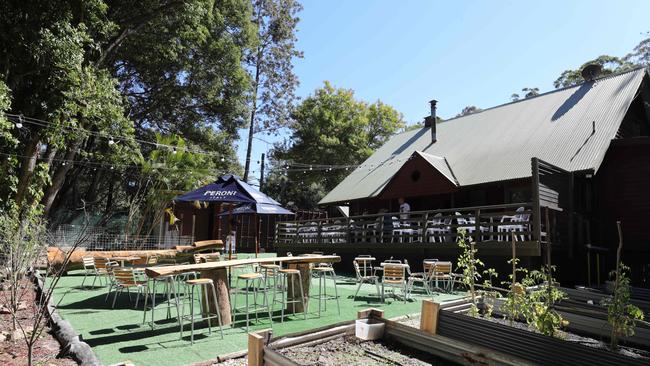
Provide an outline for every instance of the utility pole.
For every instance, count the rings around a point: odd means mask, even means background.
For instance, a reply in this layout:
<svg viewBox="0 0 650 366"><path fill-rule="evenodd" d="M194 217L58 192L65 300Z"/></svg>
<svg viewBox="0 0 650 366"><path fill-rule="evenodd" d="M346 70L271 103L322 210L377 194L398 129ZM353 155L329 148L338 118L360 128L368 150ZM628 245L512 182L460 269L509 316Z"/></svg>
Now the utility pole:
<svg viewBox="0 0 650 366"><path fill-rule="evenodd" d="M262 191L263 190L264 178L264 174L265 158L265 154L263 153L261 154L260 167L260 171L259 186L259 190Z"/></svg>

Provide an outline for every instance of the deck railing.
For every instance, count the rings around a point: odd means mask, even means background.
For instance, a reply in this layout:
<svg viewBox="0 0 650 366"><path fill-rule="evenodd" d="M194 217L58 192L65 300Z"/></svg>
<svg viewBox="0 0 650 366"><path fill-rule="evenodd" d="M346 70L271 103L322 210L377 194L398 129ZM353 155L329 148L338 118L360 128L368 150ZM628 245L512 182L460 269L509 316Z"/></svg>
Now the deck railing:
<svg viewBox="0 0 650 366"><path fill-rule="evenodd" d="M539 230L534 227L534 208L532 203L510 204L445 209L411 212L407 214L396 212L333 218L276 222L275 242L279 244L335 244L358 243L362 244L409 243L454 243L458 234L458 229L464 229L477 243L496 242L510 242L513 235L517 242L539 242Z"/></svg>

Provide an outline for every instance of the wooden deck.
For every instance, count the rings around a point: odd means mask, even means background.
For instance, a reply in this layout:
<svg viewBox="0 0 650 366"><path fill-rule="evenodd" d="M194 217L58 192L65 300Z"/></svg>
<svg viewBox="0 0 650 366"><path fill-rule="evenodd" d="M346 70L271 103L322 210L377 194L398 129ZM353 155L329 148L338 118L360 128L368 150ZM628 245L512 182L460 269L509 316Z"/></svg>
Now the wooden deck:
<svg viewBox="0 0 650 366"><path fill-rule="evenodd" d="M448 254L459 253L456 241L460 229L465 230L482 254L499 256L511 254L512 236L515 238L518 256L539 256L541 252L539 237L544 237L544 232L535 219L538 214L531 203L497 205L411 212L406 215L397 212L322 219L280 222L276 224L275 248L279 252L293 251L299 253L306 253L314 251L335 252L353 250L363 252L387 251L396 254L400 251Z"/></svg>

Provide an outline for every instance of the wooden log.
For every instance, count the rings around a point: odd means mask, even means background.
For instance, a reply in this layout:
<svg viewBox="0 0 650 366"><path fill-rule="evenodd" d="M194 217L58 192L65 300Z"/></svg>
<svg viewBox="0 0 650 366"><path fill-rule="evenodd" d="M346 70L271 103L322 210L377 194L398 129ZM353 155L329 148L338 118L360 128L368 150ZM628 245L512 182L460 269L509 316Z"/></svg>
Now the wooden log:
<svg viewBox="0 0 650 366"><path fill-rule="evenodd" d="M227 268L218 268L211 270L200 271L201 278L207 278L212 279L217 293L217 305L220 313L223 326L230 325L232 320L231 315L231 309L228 285ZM216 314L216 309L213 297L208 293L208 298L207 306L204 304L202 311L204 316L209 313ZM209 312L207 307L209 305ZM205 296L202 293L201 296Z"/></svg>
<svg viewBox="0 0 650 366"><path fill-rule="evenodd" d="M295 306L295 313L307 311L308 307L310 283L311 283L311 269L309 263L290 263L288 268L297 269L300 271L302 282L302 286L304 293L304 301L307 306L307 310L303 308L302 303L289 303L285 311L294 312L293 306ZM292 276L291 282L288 286L287 293L287 299L290 301L300 299L300 285L296 276Z"/></svg>
<svg viewBox="0 0 650 366"><path fill-rule="evenodd" d="M420 329L425 332L432 334L437 334L438 313L439 313L440 304L430 300L422 300L422 306L420 324Z"/></svg>
<svg viewBox="0 0 650 366"><path fill-rule="evenodd" d="M248 333L248 355L247 357L249 366L263 366L264 364L263 355L264 357L264 346L267 341L272 330L270 329L267 329L255 332Z"/></svg>

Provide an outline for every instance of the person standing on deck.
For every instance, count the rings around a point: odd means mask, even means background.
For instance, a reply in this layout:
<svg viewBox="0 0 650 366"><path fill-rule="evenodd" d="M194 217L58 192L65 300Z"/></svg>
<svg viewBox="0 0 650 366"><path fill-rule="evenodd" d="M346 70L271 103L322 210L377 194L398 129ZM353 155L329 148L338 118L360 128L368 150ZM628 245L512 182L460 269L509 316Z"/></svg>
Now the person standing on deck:
<svg viewBox="0 0 650 366"><path fill-rule="evenodd" d="M408 204L402 196L398 200L399 205L400 219L403 221L408 220L409 216L409 213L411 209L409 204Z"/></svg>

